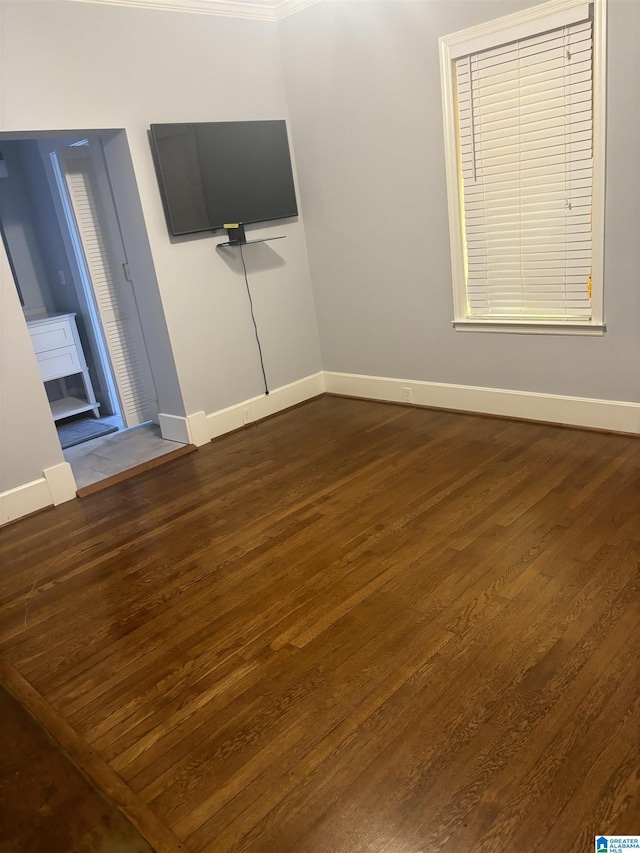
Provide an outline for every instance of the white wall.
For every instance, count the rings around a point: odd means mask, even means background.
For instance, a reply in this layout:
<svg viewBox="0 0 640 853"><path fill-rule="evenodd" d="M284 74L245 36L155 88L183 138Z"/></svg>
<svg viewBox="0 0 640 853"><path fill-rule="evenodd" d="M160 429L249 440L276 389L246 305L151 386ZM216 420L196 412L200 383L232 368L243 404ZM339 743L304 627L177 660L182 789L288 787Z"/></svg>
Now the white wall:
<svg viewBox="0 0 640 853"><path fill-rule="evenodd" d="M283 118L288 117L276 24L201 15L67 2L4 0L0 5L1 53L0 132L76 129L125 129L129 144L184 405L183 411L169 414L212 413L262 393L262 379L243 278L235 261L228 262L214 248L225 236L169 240L147 136L150 123ZM287 239L261 248L245 249L269 382L273 389L321 370L320 353L303 227L301 219L256 230L263 235L287 234ZM23 396L35 400L41 392L35 377L22 376L20 366L2 361L3 411L8 420L14 417L12 386L20 386ZM26 468L34 437L13 450ZM2 315L2 330L12 320Z"/></svg>
<svg viewBox="0 0 640 853"><path fill-rule="evenodd" d="M438 37L534 4L528 0L431 0L427 2L355 2L343 1L317 4L280 22L283 57L325 370L620 401L640 402L639 184L640 180L639 89L638 51L640 4L629 0L610 0L609 35L605 336L600 338L461 333L451 329L452 301L438 50Z"/></svg>

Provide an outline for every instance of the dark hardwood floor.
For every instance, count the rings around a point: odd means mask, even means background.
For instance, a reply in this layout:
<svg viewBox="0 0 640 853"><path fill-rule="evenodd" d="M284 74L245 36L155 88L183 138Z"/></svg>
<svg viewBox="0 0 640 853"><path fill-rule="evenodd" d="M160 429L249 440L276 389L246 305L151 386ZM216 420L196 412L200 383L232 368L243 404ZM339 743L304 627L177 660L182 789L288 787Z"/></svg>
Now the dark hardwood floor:
<svg viewBox="0 0 640 853"><path fill-rule="evenodd" d="M519 853L592 851L594 835L640 833L639 658L640 440L628 437L329 397L325 397L221 439L168 465L100 493L34 516L0 530L3 596L0 611L1 676L158 850L324 853Z"/></svg>
<svg viewBox="0 0 640 853"><path fill-rule="evenodd" d="M121 853L153 853L150 847L113 806L83 776L25 709L0 686L0 717L2 728L0 755L0 850L4 853Z"/></svg>

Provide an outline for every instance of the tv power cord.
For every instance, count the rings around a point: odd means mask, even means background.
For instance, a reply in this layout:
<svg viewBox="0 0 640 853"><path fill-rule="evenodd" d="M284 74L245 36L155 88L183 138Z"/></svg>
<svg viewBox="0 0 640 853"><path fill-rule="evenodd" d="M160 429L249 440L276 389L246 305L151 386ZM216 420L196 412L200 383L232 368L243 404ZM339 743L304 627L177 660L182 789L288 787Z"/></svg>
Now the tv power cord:
<svg viewBox="0 0 640 853"><path fill-rule="evenodd" d="M265 395L269 395L269 391L267 381L262 350L257 326L255 318L253 304L248 279L247 271L243 251L243 246L240 244L240 254L244 272L244 276L250 307L251 316L253 323L263 377L265 390Z"/></svg>

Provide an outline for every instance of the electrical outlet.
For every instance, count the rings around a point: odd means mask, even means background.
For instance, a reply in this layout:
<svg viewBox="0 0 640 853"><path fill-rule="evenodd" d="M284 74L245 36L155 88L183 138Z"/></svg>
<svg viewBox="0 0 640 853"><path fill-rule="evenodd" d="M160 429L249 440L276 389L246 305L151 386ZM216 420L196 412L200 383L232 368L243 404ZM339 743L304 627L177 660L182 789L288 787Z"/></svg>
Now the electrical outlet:
<svg viewBox="0 0 640 853"><path fill-rule="evenodd" d="M66 286L66 278L64 272L60 269L58 272L60 284L63 286Z"/></svg>
<svg viewBox="0 0 640 853"><path fill-rule="evenodd" d="M247 424L251 422L252 421L251 410L248 408L244 408L242 411L243 424Z"/></svg>
<svg viewBox="0 0 640 853"><path fill-rule="evenodd" d="M402 402L407 403L412 403L413 401L412 388L405 385L402 389Z"/></svg>

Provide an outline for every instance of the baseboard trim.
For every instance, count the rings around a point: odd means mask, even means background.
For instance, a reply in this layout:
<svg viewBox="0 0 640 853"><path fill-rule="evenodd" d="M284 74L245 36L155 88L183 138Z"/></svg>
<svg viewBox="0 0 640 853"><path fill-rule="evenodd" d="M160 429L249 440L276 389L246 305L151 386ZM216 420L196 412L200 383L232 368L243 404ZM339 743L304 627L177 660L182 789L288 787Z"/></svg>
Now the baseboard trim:
<svg viewBox="0 0 640 853"><path fill-rule="evenodd" d="M42 477L0 494L0 526L53 505L57 505L76 497L76 483L70 466L66 461L44 470Z"/></svg>
<svg viewBox="0 0 640 853"><path fill-rule="evenodd" d="M191 440L188 427L188 422L186 417L160 413L158 419L162 438L166 440L173 441L182 444L188 444L193 443Z"/></svg>
<svg viewBox="0 0 640 853"><path fill-rule="evenodd" d="M72 499L76 497L76 483L71 466L67 461L44 470L43 474L49 488L53 505L55 506Z"/></svg>
<svg viewBox="0 0 640 853"><path fill-rule="evenodd" d="M210 414L200 411L184 417L164 414L158 415L162 438L196 446L202 446L215 438L238 429L250 423L264 419L320 395L325 392L324 371L314 374L273 390L268 394L248 399Z"/></svg>
<svg viewBox="0 0 640 853"><path fill-rule="evenodd" d="M269 395L262 395L211 414L206 417L208 435L210 440L254 422L264 419L306 401L323 394L325 390L324 372L317 373L271 391ZM248 419L245 418L245 412L248 412Z"/></svg>
<svg viewBox="0 0 640 853"><path fill-rule="evenodd" d="M585 398L501 389L322 371L273 390L269 395L261 395L208 415L202 411L183 417L160 413L159 420L163 438L185 445L201 446L213 439L327 393L386 402L401 403L448 410L491 415L640 436L640 403ZM41 478L0 494L0 525L70 499L77 494L70 466L65 462L46 470ZM405 389L409 389L411 399L407 401Z"/></svg>
<svg viewBox="0 0 640 853"><path fill-rule="evenodd" d="M50 491L46 479L42 477L0 494L0 524L4 524L35 512L53 504Z"/></svg>
<svg viewBox="0 0 640 853"><path fill-rule="evenodd" d="M410 403L421 406L499 416L636 435L640 434L640 404L622 401L602 400L509 390L332 372L325 372L325 385L327 393L395 403ZM411 399L407 400L405 389L409 389Z"/></svg>

